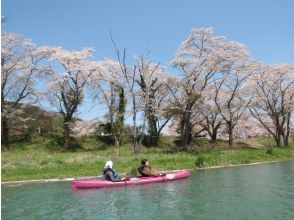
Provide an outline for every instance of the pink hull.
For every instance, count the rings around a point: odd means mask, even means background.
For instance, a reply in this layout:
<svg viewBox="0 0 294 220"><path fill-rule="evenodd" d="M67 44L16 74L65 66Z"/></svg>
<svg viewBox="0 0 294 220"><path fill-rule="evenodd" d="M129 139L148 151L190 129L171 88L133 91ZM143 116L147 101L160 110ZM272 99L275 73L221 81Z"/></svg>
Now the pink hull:
<svg viewBox="0 0 294 220"><path fill-rule="evenodd" d="M75 189L99 188L104 187L120 186L135 185L162 182L180 179L188 178L190 174L190 170L184 170L182 171L176 172L174 173L166 174L166 176L152 177L147 177L133 178L125 180L118 182L113 182L105 180L74 180L72 183L72 187Z"/></svg>

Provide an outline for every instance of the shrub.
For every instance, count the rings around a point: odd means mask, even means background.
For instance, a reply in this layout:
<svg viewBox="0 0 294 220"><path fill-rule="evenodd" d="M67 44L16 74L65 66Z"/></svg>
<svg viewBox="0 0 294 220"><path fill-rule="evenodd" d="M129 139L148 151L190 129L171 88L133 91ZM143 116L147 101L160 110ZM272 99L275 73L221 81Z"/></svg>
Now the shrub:
<svg viewBox="0 0 294 220"><path fill-rule="evenodd" d="M200 155L199 155L196 160L195 165L197 168L200 168L204 166L204 156Z"/></svg>
<svg viewBox="0 0 294 220"><path fill-rule="evenodd" d="M268 154L272 155L274 152L273 148L271 147L269 147L266 152Z"/></svg>

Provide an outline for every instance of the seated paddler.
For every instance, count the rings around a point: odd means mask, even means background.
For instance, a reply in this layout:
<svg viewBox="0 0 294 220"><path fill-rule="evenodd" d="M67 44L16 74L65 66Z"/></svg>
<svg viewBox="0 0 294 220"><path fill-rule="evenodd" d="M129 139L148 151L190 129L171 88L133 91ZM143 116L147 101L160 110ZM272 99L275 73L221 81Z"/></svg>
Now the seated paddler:
<svg viewBox="0 0 294 220"><path fill-rule="evenodd" d="M141 164L139 168L138 169L139 173L144 177L152 177L161 176L165 174L162 174L156 171L151 168L147 159L143 159L141 162Z"/></svg>
<svg viewBox="0 0 294 220"><path fill-rule="evenodd" d="M114 182L118 182L124 180L124 178L120 178L118 174L116 172L112 167L113 167L113 162L111 161L107 161L103 170L103 175L106 181L107 180Z"/></svg>

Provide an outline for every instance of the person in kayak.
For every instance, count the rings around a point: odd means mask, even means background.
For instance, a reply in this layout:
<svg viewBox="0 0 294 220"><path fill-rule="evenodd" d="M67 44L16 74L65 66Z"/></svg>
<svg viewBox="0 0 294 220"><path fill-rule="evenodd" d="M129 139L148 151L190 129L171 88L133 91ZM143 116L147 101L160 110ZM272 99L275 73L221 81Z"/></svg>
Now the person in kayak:
<svg viewBox="0 0 294 220"><path fill-rule="evenodd" d="M103 170L103 174L106 181L107 180L114 182L118 182L124 180L124 178L121 179L115 171L116 170L112 169L113 163L112 161L107 161Z"/></svg>
<svg viewBox="0 0 294 220"><path fill-rule="evenodd" d="M138 170L141 175L145 177L151 177L162 176L164 175L154 170L152 170L152 169L149 165L149 163L147 159L143 159L141 162L141 164L139 168L138 166Z"/></svg>

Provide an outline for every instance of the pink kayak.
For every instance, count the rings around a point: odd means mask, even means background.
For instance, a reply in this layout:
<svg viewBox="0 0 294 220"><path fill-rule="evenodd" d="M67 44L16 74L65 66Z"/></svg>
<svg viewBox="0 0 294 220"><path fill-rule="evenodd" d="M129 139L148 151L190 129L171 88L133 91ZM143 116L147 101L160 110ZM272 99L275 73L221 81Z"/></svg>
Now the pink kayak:
<svg viewBox="0 0 294 220"><path fill-rule="evenodd" d="M178 172L166 174L165 176L151 177L146 177L132 178L120 181L121 182L113 182L106 180L74 180L72 183L72 188L75 189L99 188L104 187L120 186L137 185L143 184L154 183L169 181L174 180L188 178L190 174L190 170L184 170Z"/></svg>

